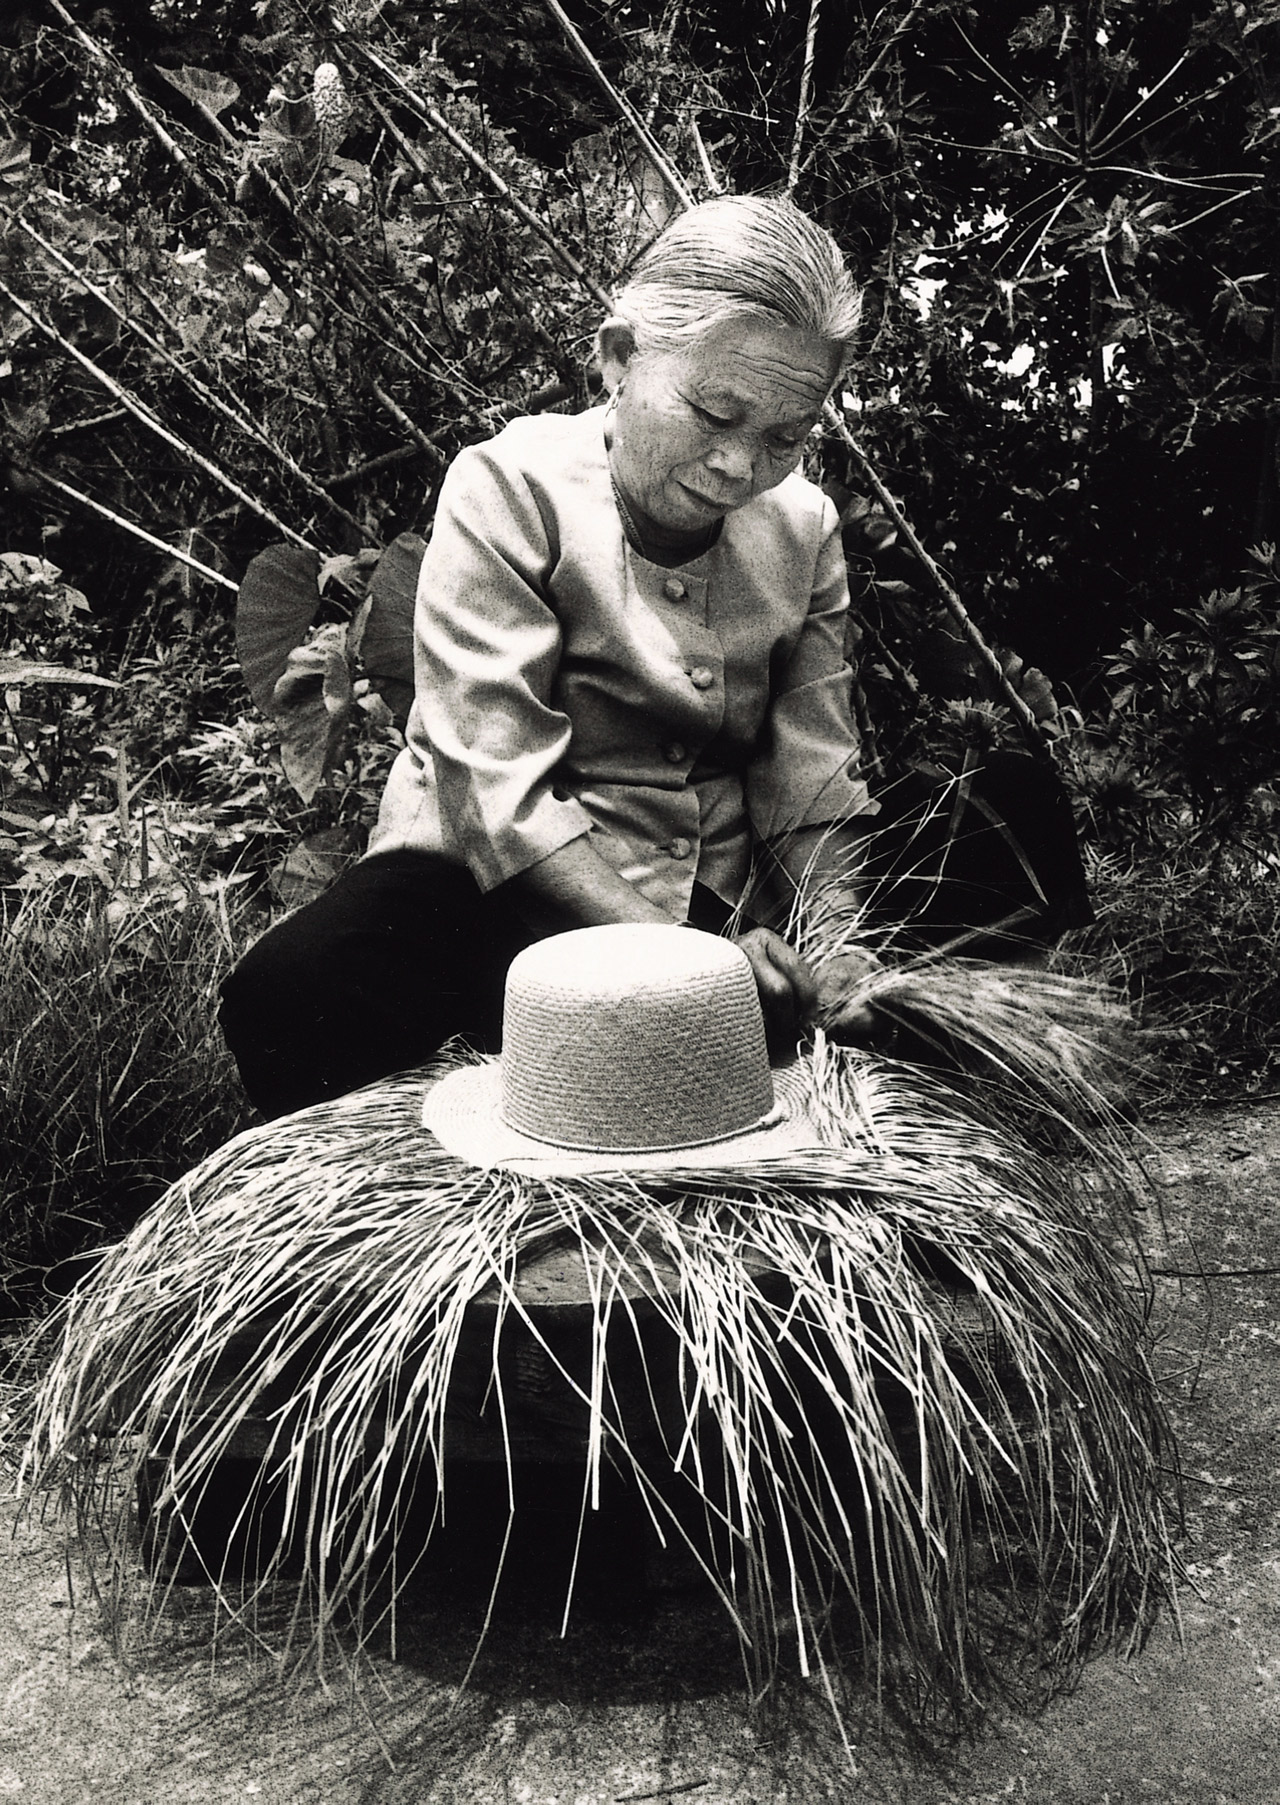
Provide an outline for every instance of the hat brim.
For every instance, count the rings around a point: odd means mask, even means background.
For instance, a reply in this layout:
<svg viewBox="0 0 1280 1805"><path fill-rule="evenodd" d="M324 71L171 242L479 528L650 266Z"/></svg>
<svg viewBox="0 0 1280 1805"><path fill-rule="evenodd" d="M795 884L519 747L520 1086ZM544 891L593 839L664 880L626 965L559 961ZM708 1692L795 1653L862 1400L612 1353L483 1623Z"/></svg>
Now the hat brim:
<svg viewBox="0 0 1280 1805"><path fill-rule="evenodd" d="M728 1169L815 1151L829 1152L804 1107L802 1087L787 1070L774 1072L775 1108L765 1122L705 1144L678 1148L624 1152L567 1148L535 1138L509 1126L501 1117L502 1079L500 1060L492 1058L449 1072L430 1087L423 1101L422 1123L451 1155L480 1168L500 1167L530 1176L552 1177L594 1173Z"/></svg>

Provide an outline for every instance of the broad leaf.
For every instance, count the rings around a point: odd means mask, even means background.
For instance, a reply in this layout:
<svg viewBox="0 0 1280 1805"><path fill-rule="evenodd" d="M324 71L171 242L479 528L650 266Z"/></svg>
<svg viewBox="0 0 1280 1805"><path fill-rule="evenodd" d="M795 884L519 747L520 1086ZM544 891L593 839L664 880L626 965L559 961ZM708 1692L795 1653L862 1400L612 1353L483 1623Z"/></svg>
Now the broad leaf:
<svg viewBox="0 0 1280 1805"><path fill-rule="evenodd" d="M301 644L319 606L319 555L300 547L277 544L260 553L249 565L240 587L236 613L237 650L245 682L256 705L265 715L275 716L274 694L292 651Z"/></svg>
<svg viewBox="0 0 1280 1805"><path fill-rule="evenodd" d="M404 726L413 697L413 617L419 571L426 542L414 533L401 533L382 554L370 584L368 612L358 650L363 670L390 708L398 726Z"/></svg>
<svg viewBox="0 0 1280 1805"><path fill-rule="evenodd" d="M377 561L378 554L370 548L355 554L337 554L325 559L320 568L318 586L322 594L333 584L337 584L353 595L359 596L363 594L367 585L369 566Z"/></svg>
<svg viewBox="0 0 1280 1805"><path fill-rule="evenodd" d="M187 98L216 117L233 105L240 95L240 89L234 81L223 75L196 67L184 65L179 71L158 66L156 72Z"/></svg>
<svg viewBox="0 0 1280 1805"><path fill-rule="evenodd" d="M88 204L78 205L66 204L59 208L55 225L50 225L54 242L86 248L119 236L121 227L108 216Z"/></svg>
<svg viewBox="0 0 1280 1805"><path fill-rule="evenodd" d="M273 893L289 909L300 907L324 892L351 861L356 850L350 833L344 827L328 827L305 837L270 871L269 880Z"/></svg>
<svg viewBox="0 0 1280 1805"><path fill-rule="evenodd" d="M286 666L275 687L269 712L280 728L282 760L286 776L304 802L310 802L316 794L351 710L353 696L342 628L326 627L307 645L294 648L288 655Z"/></svg>

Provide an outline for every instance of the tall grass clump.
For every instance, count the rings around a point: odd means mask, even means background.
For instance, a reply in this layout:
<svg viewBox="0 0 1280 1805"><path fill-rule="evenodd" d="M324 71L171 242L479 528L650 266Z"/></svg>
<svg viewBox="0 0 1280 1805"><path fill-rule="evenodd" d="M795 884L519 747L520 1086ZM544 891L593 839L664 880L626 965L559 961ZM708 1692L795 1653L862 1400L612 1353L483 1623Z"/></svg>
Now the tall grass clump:
<svg viewBox="0 0 1280 1805"><path fill-rule="evenodd" d="M1191 846L1165 849L1160 856L1106 850L1093 855L1091 877L1097 925L1071 937L1071 945L1128 997L1160 1049L1163 1087L1170 1094L1263 1085L1280 1070L1280 863L1274 850L1251 846L1220 847L1210 855Z"/></svg>
<svg viewBox="0 0 1280 1805"><path fill-rule="evenodd" d="M214 1019L217 982L238 951L235 892L216 887L207 895L195 883L132 888L79 881L5 893L0 907L0 1281L13 1311L30 1306L45 1269L124 1231L172 1180L245 1124L250 1115Z"/></svg>

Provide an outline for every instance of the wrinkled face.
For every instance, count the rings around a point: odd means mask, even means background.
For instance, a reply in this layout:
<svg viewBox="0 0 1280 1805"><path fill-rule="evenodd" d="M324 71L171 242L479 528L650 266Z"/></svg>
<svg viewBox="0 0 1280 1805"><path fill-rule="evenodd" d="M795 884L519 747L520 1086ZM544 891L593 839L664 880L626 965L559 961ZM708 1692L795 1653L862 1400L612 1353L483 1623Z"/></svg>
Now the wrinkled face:
<svg viewBox="0 0 1280 1805"><path fill-rule="evenodd" d="M795 468L839 370L840 348L817 334L765 320L746 317L722 321L679 350L636 355L629 326L611 321L601 332L601 363L615 399L611 460L614 474L629 500L656 525L671 532L694 533L776 485Z"/></svg>

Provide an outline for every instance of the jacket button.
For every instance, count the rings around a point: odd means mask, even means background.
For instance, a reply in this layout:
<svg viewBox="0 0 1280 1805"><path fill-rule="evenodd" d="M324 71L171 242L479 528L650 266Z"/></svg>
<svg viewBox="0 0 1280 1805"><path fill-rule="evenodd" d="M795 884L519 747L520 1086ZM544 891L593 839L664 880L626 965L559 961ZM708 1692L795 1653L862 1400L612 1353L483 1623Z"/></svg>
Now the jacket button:
<svg viewBox="0 0 1280 1805"><path fill-rule="evenodd" d="M690 679L694 687L699 690L705 690L711 687L715 681L714 671L706 667L695 667L690 673Z"/></svg>
<svg viewBox="0 0 1280 1805"><path fill-rule="evenodd" d="M676 860L682 860L688 857L692 849L692 844L687 838L677 837L669 843L668 850L671 857Z"/></svg>
<svg viewBox="0 0 1280 1805"><path fill-rule="evenodd" d="M662 747L664 757L669 763L676 764L682 763L686 756L686 749L682 743L673 740Z"/></svg>
<svg viewBox="0 0 1280 1805"><path fill-rule="evenodd" d="M686 587L680 580L673 577L665 580L662 586L662 592L666 599L672 602L682 601L686 595Z"/></svg>

